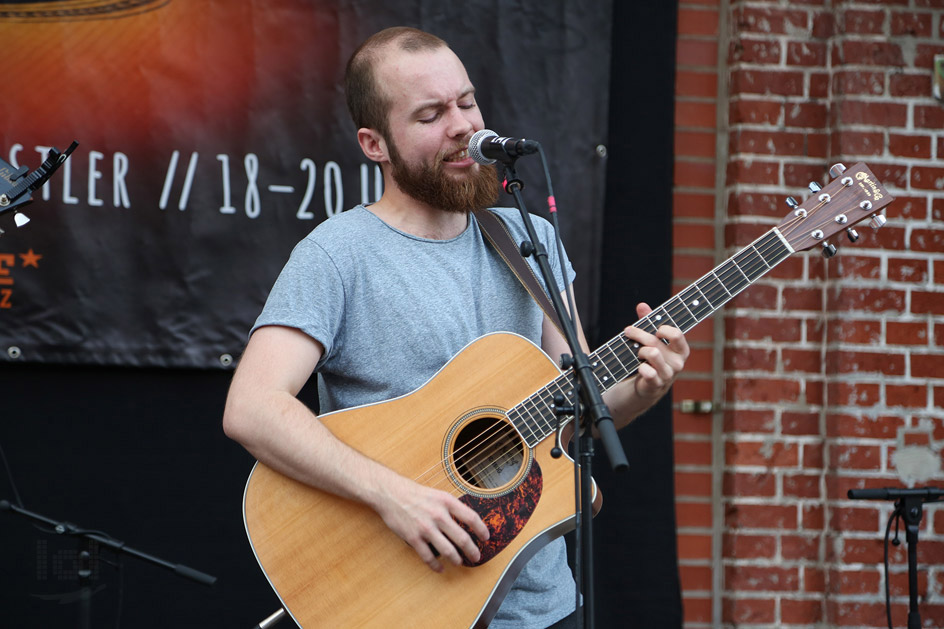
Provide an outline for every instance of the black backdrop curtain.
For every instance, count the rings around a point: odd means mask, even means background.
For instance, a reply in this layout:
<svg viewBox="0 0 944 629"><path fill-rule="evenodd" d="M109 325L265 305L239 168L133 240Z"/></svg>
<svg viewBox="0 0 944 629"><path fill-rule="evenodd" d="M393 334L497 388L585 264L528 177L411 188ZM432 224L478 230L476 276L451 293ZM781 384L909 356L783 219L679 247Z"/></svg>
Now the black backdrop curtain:
<svg viewBox="0 0 944 629"><path fill-rule="evenodd" d="M220 418L230 373L223 370L180 368L190 363L206 367L217 358L218 339L209 339L210 351L191 352L177 340L154 361L119 358L104 352L90 362L62 357L77 346L49 346L51 363L0 362L0 442L10 463L0 479L0 498L14 499L11 475L27 508L92 529L100 529L145 552L216 575L220 581L209 589L127 556L117 569L111 552L93 553L92 626L111 626L119 615L125 627L252 626L280 606L249 550L240 515L241 492L252 461L248 454L221 435ZM555 118L536 127L523 103L493 123L499 131L555 138L552 155L575 154L599 173L586 176L587 189L570 191L574 202L603 203L591 184L607 175L605 214L585 224L563 217L571 249L586 251L580 299L591 336L604 341L629 321L636 300L658 302L668 296L670 264L671 141L675 14L673 3L616 3L612 10L613 37L609 136L600 140L570 125L568 106L550 106ZM681 610L675 554L670 409L663 403L622 435L632 465L629 474L614 478L602 453L597 456L594 473L605 494L605 508L597 520L598 620L601 627L680 627ZM77 627L77 542L39 529L12 515L0 513L0 605L10 626ZM32 296L32 289L52 290L20 269L15 272L17 300ZM171 260L196 290L210 279L196 272L185 257ZM466 62L481 91L496 90L481 61ZM449 16L423 17L419 8L412 22L435 31ZM475 57L471 32L454 45L464 58ZM584 145L607 145L607 159L591 162ZM38 197L31 214L36 222L53 202ZM189 153L181 156L174 195L179 192ZM106 273L107 260L93 258L93 277ZM65 125L51 138L64 144L73 137ZM128 248L131 265L146 269L148 262ZM235 335L244 322L225 321L219 327ZM93 294L78 290L75 303L92 304ZM46 310L22 318L47 325ZM107 238L93 237L96 250L108 251ZM178 314L171 314L166 325L179 332ZM64 262L68 267L88 260L75 254ZM600 272L592 259L603 243ZM578 86L572 98L588 99ZM515 55L529 54L524 43ZM56 227L69 228L67 216ZM81 346L81 355L98 348ZM600 22L608 24L609 8ZM515 94L501 94L510 103ZM313 404L313 393L302 393Z"/></svg>

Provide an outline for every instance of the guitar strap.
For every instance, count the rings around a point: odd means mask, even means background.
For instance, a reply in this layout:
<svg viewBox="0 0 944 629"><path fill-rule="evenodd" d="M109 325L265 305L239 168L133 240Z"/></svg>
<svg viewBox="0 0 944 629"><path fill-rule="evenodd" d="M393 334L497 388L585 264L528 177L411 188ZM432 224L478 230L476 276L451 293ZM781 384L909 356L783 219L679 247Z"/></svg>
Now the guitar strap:
<svg viewBox="0 0 944 629"><path fill-rule="evenodd" d="M519 247L514 241L503 220L490 210L477 210L474 214L482 232L516 276L528 292L563 336L562 326L555 310L532 268L521 255Z"/></svg>

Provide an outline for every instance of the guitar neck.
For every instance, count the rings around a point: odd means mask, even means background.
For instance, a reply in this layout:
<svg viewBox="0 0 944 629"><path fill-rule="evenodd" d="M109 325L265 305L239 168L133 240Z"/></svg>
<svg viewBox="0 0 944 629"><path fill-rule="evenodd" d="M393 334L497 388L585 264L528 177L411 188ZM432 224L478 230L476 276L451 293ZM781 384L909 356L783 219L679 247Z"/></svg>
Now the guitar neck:
<svg viewBox="0 0 944 629"><path fill-rule="evenodd" d="M662 325L670 325L686 332L711 315L774 267L792 254L794 250L777 228L773 228L634 324L638 328L654 333ZM554 432L557 424L553 401L554 395L561 394L570 400L572 392L572 372L567 372L508 412L508 416L532 448ZM620 333L591 354L589 358L597 385L604 392L626 379L635 375L641 362L637 353L639 347Z"/></svg>

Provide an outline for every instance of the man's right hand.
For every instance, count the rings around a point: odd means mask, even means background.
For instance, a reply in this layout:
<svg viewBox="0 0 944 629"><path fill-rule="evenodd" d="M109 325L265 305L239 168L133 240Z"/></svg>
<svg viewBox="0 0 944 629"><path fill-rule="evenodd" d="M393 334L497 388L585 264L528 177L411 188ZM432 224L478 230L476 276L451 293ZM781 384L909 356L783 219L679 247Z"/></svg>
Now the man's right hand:
<svg viewBox="0 0 944 629"><path fill-rule="evenodd" d="M480 552L472 538L458 523L464 524L482 541L489 540L489 530L475 511L448 492L432 489L400 476L387 486L387 490L374 507L389 528L409 544L433 571L442 572L444 568L440 560L448 561L457 566L462 564L460 553L474 563L480 559Z"/></svg>

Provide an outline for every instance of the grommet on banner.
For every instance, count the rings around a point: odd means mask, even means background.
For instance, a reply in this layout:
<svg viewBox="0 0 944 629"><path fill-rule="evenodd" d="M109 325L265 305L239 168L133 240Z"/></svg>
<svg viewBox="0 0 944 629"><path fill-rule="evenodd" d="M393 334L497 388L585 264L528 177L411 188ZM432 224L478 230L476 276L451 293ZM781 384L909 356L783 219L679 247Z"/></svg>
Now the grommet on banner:
<svg viewBox="0 0 944 629"><path fill-rule="evenodd" d="M227 367L233 364L233 358L231 354L225 353L218 358L222 366Z"/></svg>
<svg viewBox="0 0 944 629"><path fill-rule="evenodd" d="M8 356L13 359L19 359L22 355L20 348L16 346L10 346L7 350Z"/></svg>

